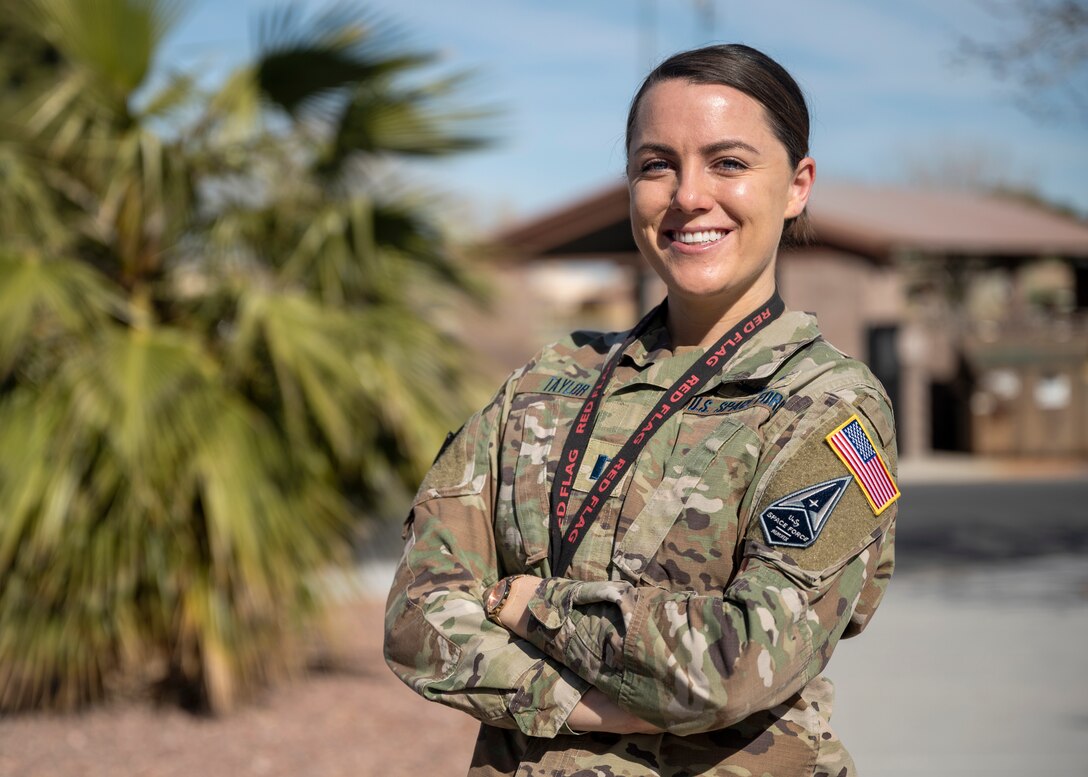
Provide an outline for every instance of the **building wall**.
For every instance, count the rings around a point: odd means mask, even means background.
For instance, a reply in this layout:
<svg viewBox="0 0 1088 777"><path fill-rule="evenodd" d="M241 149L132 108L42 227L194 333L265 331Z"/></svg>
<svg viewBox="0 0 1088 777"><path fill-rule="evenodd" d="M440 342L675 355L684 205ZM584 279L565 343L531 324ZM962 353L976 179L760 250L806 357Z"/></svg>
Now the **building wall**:
<svg viewBox="0 0 1088 777"><path fill-rule="evenodd" d="M899 275L892 268L880 266L862 257L826 249L807 249L784 252L779 259L778 282L783 298L790 307L815 313L826 339L848 354L864 360L868 358L868 334L871 327L900 324L904 307Z"/></svg>
<svg viewBox="0 0 1088 777"><path fill-rule="evenodd" d="M633 276L623 268L599 262L555 261L544 263L492 267L485 272L491 298L487 307L479 307L462 300L450 312L449 328L465 339L479 355L478 368L490 380L497 383L511 371L522 365L545 344L558 340L572 331L582 329L605 331L623 330L633 325L638 318L633 301Z"/></svg>
<svg viewBox="0 0 1088 777"><path fill-rule="evenodd" d="M893 266L874 262L861 256L825 248L813 248L782 253L778 268L779 289L789 306L816 314L825 338L841 350L866 362L886 387L896 415L901 456L913 457L926 455L932 447L933 409L931 405L931 388L940 366L956 364L942 327L932 328L919 321L908 318L902 276Z"/></svg>

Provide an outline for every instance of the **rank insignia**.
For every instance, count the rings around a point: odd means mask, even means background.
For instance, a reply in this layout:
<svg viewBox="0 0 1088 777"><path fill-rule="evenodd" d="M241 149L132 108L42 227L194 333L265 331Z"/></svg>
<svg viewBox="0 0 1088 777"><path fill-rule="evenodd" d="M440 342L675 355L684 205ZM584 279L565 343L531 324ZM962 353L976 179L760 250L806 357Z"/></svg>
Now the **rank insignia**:
<svg viewBox="0 0 1088 777"><path fill-rule="evenodd" d="M772 503L761 513L760 520L766 542L771 545L806 548L814 543L851 481L851 477L845 476L813 485L792 493Z"/></svg>
<svg viewBox="0 0 1088 777"><path fill-rule="evenodd" d="M854 415L825 438L828 443L857 481L875 514L878 515L899 498L900 492L889 471L868 433L859 421L858 417Z"/></svg>

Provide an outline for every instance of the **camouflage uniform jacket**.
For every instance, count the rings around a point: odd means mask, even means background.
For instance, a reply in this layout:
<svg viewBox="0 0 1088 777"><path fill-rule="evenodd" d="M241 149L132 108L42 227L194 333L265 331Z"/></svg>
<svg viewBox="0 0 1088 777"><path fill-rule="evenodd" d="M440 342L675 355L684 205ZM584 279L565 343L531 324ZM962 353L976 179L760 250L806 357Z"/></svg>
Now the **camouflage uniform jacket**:
<svg viewBox="0 0 1088 777"><path fill-rule="evenodd" d="M549 491L568 429L609 354L623 342L624 334L576 334L548 348L510 377L489 405L471 418L430 470L414 501L386 616L386 660L395 673L418 694L470 713L482 722L470 775L725 775L846 777L855 773L851 759L829 726L832 685L820 674L839 639L862 631L881 599L892 570L895 503L878 513L825 438L855 416L892 474L897 464L889 399L867 368L822 341L813 317L788 310L744 344L719 374L651 439L582 542L565 579L549 577ZM574 506L579 505L595 474L698 354L670 351L666 329L658 324L629 346L609 384L575 486ZM575 734L564 723L580 696L592 685L638 716L667 730L661 735ZM531 601L530 638L524 641L485 619L483 591L502 576L525 572L545 578ZM814 541L807 547L785 544L791 533Z"/></svg>

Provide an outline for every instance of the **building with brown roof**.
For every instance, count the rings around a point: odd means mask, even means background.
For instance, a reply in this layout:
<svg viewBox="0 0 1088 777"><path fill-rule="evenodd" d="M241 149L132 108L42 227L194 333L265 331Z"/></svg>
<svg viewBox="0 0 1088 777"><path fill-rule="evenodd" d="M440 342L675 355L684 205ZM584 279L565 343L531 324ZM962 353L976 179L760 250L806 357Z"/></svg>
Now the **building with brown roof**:
<svg viewBox="0 0 1088 777"><path fill-rule="evenodd" d="M788 305L816 313L826 337L841 349L866 360L889 389L899 417L902 452L917 456L935 448L993 454L1088 455L1088 224L1033 203L978 193L819 183L808 207L816 238L812 245L782 251L778 265L779 286ZM626 186L620 183L502 232L495 240L512 262L524 265L563 260L608 261L628 278L611 301L625 308L626 325L664 293L644 264L631 237Z"/></svg>

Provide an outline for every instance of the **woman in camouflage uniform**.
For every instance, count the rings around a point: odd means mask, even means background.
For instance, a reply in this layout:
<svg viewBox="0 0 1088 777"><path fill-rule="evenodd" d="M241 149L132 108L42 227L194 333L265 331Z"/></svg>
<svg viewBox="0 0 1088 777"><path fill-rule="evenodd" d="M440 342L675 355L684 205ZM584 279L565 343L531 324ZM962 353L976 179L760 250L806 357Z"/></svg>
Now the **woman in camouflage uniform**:
<svg viewBox="0 0 1088 777"><path fill-rule="evenodd" d="M751 48L732 45L681 53L664 62L642 84L629 113L627 143L632 226L639 249L667 285L668 299L629 333L571 335L517 370L444 450L416 495L387 611L385 656L392 669L420 695L469 712L482 723L470 773L474 775L822 775L854 775L853 762L830 727L832 685L820 674L840 638L860 633L876 609L891 573L896 502L894 425L888 398L867 368L824 342L812 316L784 309L774 287L778 245L800 229L816 167L807 155L808 112L797 84L777 63Z"/></svg>

